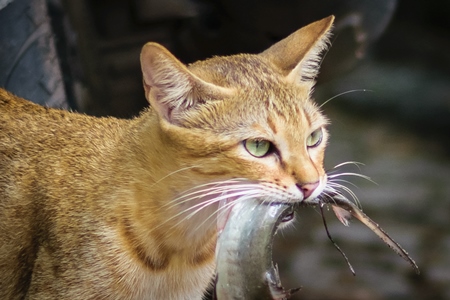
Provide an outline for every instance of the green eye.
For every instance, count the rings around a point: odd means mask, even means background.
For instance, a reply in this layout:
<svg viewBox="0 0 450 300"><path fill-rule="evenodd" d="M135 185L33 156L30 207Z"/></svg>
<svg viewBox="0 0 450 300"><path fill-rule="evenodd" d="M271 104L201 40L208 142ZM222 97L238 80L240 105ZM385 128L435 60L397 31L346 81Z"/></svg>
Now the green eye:
<svg viewBox="0 0 450 300"><path fill-rule="evenodd" d="M314 147L318 146L321 143L323 135L322 130L322 128L319 128L311 133L308 137L306 143L307 147Z"/></svg>
<svg viewBox="0 0 450 300"><path fill-rule="evenodd" d="M265 156L269 151L271 146L270 142L266 140L256 139L249 139L244 141L244 145L247 151L252 155L259 158Z"/></svg>

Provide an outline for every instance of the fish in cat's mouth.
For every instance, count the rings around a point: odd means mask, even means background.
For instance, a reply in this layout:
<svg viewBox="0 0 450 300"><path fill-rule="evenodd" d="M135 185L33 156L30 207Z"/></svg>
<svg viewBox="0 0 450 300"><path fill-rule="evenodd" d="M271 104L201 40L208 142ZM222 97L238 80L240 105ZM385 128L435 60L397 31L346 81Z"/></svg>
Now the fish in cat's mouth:
<svg viewBox="0 0 450 300"><path fill-rule="evenodd" d="M406 251L396 242L376 223L365 214L363 213L361 209L332 187L326 186L316 197L309 197L300 201L277 201L270 200L270 194L263 197L259 195L250 193L242 195L235 191L228 195L229 191L224 192L218 206L217 214L217 231L220 235L226 226L233 208L238 202L259 198L262 203L267 203L271 204L281 202L283 202L293 207L314 206L320 206L321 210L324 205L331 205L337 217L345 226L349 226L350 217L354 217L368 227L379 237L393 250L399 255L411 264L418 274L419 270L415 262L410 257ZM294 209L291 212L284 215L279 223L285 223L291 221L294 217ZM247 221L252 222L252 220Z"/></svg>
<svg viewBox="0 0 450 300"><path fill-rule="evenodd" d="M273 238L280 224L285 220L289 220L296 209L300 209L304 206L320 205L321 209L326 205L333 205L349 213L366 225L390 247L413 266L415 272L420 273L416 263L409 257L408 253L372 220L350 201L341 195L328 193L324 197L293 203L272 203L256 198L238 202L229 213L229 221L218 240L218 246L216 250L216 272L214 293L218 299L287 299L301 288L285 290L281 283L277 265L272 262L272 250ZM345 255L330 237L330 239L344 256L353 274L355 274L353 269Z"/></svg>
<svg viewBox="0 0 450 300"><path fill-rule="evenodd" d="M274 189L262 197L261 198L261 193L253 193L251 192L247 194L241 195L241 193L234 190L230 192L230 191L223 192L219 198L222 199L218 201L217 218L217 230L219 234L221 233L229 219L230 213L237 201L245 201L251 198L260 198L261 202L274 203L291 203L293 204L302 202L306 200L309 200L314 202L316 198L320 196L324 189L318 187L321 184L317 184L317 191L311 193L313 197L307 196L309 197L300 201L290 201L297 198L293 195L289 194L289 197L283 200L279 199L280 195L286 196L288 194L280 194L280 190ZM293 211L282 218L281 223L285 223L293 220L295 215ZM268 189L267 184L264 190Z"/></svg>

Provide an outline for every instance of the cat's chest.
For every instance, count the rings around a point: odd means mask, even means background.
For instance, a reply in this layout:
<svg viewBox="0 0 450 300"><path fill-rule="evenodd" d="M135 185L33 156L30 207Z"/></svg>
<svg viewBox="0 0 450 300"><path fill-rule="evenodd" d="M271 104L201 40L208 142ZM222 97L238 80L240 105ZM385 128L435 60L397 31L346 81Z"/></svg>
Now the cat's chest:
<svg viewBox="0 0 450 300"><path fill-rule="evenodd" d="M122 294L121 299L188 299L201 299L204 292L210 283L214 273L215 264L214 259L199 265L194 265L185 261L182 258L173 260L166 268L158 270L151 270L131 253L121 246L119 241L109 252L111 256L108 260L109 268L114 270L112 274L121 278L116 278L117 286L114 287L115 292Z"/></svg>
<svg viewBox="0 0 450 300"><path fill-rule="evenodd" d="M187 299L202 299L203 294L211 280L213 273L214 266L210 265L188 271L180 272L180 270L174 270L158 274L142 273L137 272L129 277L130 299Z"/></svg>

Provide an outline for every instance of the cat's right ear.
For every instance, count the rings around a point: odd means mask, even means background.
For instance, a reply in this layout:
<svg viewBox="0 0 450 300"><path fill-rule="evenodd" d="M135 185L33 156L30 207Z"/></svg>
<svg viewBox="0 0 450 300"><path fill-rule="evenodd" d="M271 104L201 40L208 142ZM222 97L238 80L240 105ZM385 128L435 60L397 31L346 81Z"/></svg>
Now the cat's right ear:
<svg viewBox="0 0 450 300"><path fill-rule="evenodd" d="M330 32L334 21L334 16L330 16L303 27L282 40L278 42L260 54L262 56L269 60L280 69L289 81L298 82L309 82L313 81L317 75L322 51L326 49L329 41Z"/></svg>
<svg viewBox="0 0 450 300"><path fill-rule="evenodd" d="M232 92L228 88L221 87L205 81L194 74L165 48L159 44L150 42L143 46L140 57L145 93L147 99L160 116L173 124L178 124L180 120L187 111L208 101L219 100L230 96Z"/></svg>

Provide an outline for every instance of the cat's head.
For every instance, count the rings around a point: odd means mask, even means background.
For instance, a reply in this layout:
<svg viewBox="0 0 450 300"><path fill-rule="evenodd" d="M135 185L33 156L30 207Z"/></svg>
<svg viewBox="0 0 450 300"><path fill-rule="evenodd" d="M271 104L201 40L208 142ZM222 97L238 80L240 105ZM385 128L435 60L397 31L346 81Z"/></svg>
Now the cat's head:
<svg viewBox="0 0 450 300"><path fill-rule="evenodd" d="M326 129L327 121L310 97L318 70L321 52L326 48L334 17L330 16L302 28L260 54L244 54L225 57L216 57L186 66L163 47L154 43L145 44L141 54L141 60L146 97L158 115L168 146L177 151L177 158L185 168L184 175L197 185L227 181L237 191L247 188L252 191L250 196L268 196L281 201L299 201L316 197L325 189L326 175L323 168L323 160L327 137Z"/></svg>

